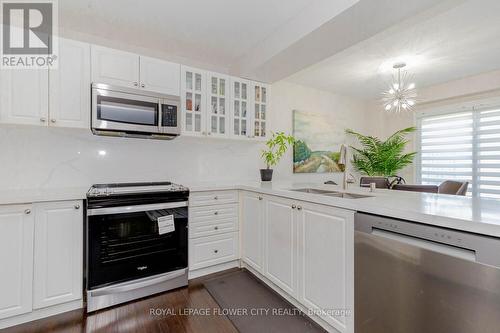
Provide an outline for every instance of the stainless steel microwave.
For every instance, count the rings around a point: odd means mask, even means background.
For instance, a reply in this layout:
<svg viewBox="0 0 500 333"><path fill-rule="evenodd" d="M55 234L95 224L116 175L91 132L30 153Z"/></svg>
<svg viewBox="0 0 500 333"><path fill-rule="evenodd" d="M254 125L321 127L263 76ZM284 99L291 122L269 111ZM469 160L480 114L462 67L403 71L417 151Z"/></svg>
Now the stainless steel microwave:
<svg viewBox="0 0 500 333"><path fill-rule="evenodd" d="M97 135L118 136L159 139L172 139L179 135L181 130L180 121L180 97L141 90L114 86L105 84L92 83L92 117L91 124L92 132Z"/></svg>

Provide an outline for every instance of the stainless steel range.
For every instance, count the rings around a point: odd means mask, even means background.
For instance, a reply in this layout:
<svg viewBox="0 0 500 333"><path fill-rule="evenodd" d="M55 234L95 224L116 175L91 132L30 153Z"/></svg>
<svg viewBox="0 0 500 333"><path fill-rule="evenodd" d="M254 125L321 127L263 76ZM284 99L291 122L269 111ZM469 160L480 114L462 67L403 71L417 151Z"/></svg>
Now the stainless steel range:
<svg viewBox="0 0 500 333"><path fill-rule="evenodd" d="M86 267L87 311L89 312L157 293L187 285L188 279L188 204L189 190L185 187L168 182L150 183L102 184L92 186L87 194Z"/></svg>

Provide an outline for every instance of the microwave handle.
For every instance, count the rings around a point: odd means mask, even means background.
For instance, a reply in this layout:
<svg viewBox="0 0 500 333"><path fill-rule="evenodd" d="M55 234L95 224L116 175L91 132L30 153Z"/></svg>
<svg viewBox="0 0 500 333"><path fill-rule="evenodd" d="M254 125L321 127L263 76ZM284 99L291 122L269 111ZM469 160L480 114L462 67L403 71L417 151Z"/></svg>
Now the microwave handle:
<svg viewBox="0 0 500 333"><path fill-rule="evenodd" d="M162 133L162 118L163 114L162 109L163 101L160 99L158 102L158 132L161 133Z"/></svg>

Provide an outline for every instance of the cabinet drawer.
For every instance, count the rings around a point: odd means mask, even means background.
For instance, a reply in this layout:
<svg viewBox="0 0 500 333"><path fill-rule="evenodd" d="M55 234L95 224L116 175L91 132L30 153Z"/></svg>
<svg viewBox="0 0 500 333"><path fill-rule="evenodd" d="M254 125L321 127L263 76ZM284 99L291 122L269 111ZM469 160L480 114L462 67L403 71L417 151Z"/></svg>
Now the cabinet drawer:
<svg viewBox="0 0 500 333"><path fill-rule="evenodd" d="M234 203L238 203L238 194L236 190L228 190L224 191L213 191L195 192L190 194L189 203L191 207L212 205L221 204Z"/></svg>
<svg viewBox="0 0 500 333"><path fill-rule="evenodd" d="M213 236L203 237L195 239L190 239L189 244L189 269L194 270L210 266L227 262L238 259L239 245L239 238L237 232L236 232Z"/></svg>
<svg viewBox="0 0 500 333"><path fill-rule="evenodd" d="M194 238L203 236L207 236L236 231L238 230L238 204L227 204L225 205L202 206L190 208L189 213L189 234L190 238Z"/></svg>

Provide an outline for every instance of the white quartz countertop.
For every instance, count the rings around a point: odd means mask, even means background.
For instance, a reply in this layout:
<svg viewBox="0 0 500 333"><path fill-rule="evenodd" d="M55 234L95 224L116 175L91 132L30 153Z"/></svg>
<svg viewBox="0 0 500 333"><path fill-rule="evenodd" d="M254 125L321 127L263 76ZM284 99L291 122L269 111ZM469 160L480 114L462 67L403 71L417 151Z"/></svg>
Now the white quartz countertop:
<svg viewBox="0 0 500 333"><path fill-rule="evenodd" d="M500 237L500 201L489 199L476 199L458 196L376 189L374 193L370 193L368 189L353 185L345 192L369 195L371 197L356 199L341 198L293 191L290 189L305 188L329 189L336 191L343 191L339 186L304 183L282 182L263 183L259 182L248 182L237 185L225 184L186 184L192 192L215 190L239 189L257 192L264 194L275 195L348 209L363 212L413 221L427 224L486 235Z"/></svg>
<svg viewBox="0 0 500 333"><path fill-rule="evenodd" d="M356 199L341 198L293 191L290 189L305 188L312 188L342 191L339 186L291 182L273 182L269 183L253 182L235 182L219 183L202 183L184 184L193 192L221 190L244 190L322 204L363 212L413 221L427 224L492 236L500 237L500 201L488 199L474 199L465 197L424 193L384 190L377 189L374 193L370 193L368 189L352 185L347 192L369 195L371 197ZM85 199L89 187L75 187L71 188L4 190L0 190L0 205Z"/></svg>
<svg viewBox="0 0 500 333"><path fill-rule="evenodd" d="M89 188L90 187L73 187L69 188L56 188L30 189L0 190L0 205L21 204L40 202L56 201L75 200L82 200L86 198L86 194Z"/></svg>

